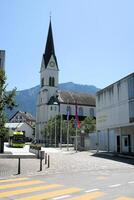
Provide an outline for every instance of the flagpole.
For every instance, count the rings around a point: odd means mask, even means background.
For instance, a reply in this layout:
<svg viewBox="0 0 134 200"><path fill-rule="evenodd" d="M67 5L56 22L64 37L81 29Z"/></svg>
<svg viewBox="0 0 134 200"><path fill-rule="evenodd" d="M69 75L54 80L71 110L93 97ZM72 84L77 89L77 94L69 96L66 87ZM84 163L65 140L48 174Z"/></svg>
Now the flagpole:
<svg viewBox="0 0 134 200"><path fill-rule="evenodd" d="M69 121L68 119L67 130L67 151L69 151Z"/></svg>
<svg viewBox="0 0 134 200"><path fill-rule="evenodd" d="M60 134L60 149L62 149L62 113L61 115L61 121Z"/></svg>
<svg viewBox="0 0 134 200"><path fill-rule="evenodd" d="M56 147L56 115L55 117L55 149Z"/></svg>
<svg viewBox="0 0 134 200"><path fill-rule="evenodd" d="M76 154L77 152L78 141L77 138L77 125L76 127Z"/></svg>
<svg viewBox="0 0 134 200"><path fill-rule="evenodd" d="M70 113L69 112L71 111L67 110L67 151L69 151L69 115ZM70 109L68 108L69 104L69 100L67 100L67 108Z"/></svg>

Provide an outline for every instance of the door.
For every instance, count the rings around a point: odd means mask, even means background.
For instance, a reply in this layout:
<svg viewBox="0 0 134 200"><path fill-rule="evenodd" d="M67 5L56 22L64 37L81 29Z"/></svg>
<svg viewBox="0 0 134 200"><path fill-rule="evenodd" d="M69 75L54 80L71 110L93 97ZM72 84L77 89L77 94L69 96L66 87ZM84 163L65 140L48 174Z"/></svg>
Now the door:
<svg viewBox="0 0 134 200"><path fill-rule="evenodd" d="M118 135L117 138L117 152L120 152L120 135Z"/></svg>
<svg viewBox="0 0 134 200"><path fill-rule="evenodd" d="M126 153L129 152L129 139L128 135L126 136L122 136L122 152Z"/></svg>

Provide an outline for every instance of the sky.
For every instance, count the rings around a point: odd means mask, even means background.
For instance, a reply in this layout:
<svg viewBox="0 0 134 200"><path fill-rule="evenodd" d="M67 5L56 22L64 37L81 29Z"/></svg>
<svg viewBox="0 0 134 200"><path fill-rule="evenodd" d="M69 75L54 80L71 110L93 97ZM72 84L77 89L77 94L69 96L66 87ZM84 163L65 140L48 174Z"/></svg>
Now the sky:
<svg viewBox="0 0 134 200"><path fill-rule="evenodd" d="M134 72L134 1L132 0L0 0L0 16L1 20L0 27L0 49L6 50L6 73L8 86L8 90L12 89L15 87L19 90L28 89L40 84L40 67L43 53L44 53L50 18L50 14L51 12L51 17L55 49L59 67L59 83L72 82L85 85L94 85L99 88L103 88Z"/></svg>

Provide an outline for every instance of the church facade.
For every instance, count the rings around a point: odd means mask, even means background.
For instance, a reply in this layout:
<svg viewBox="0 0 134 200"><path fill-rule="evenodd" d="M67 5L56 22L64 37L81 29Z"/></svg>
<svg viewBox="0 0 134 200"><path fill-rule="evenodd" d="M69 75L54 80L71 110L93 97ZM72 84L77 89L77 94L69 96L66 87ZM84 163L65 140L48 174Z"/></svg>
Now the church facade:
<svg viewBox="0 0 134 200"><path fill-rule="evenodd" d="M52 29L51 20L50 21L48 33L45 50L43 54L42 59L40 73L40 90L38 95L36 113L36 139L37 141L41 140L44 141L44 135L41 133L44 131L44 127L48 120L58 115L65 117L66 117L67 113L68 109L69 111L69 115L73 117L75 114L76 103L77 103L78 115L81 119L87 116L90 116L95 117L95 96L88 94L75 93L71 92L60 91L58 90L59 78L59 71L58 64L55 52L53 37Z"/></svg>

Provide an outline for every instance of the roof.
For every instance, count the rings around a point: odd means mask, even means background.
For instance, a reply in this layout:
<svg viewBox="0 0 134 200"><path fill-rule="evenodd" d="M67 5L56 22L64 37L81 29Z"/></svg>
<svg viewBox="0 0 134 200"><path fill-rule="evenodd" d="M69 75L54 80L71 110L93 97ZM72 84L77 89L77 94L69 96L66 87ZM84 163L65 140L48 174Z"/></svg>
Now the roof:
<svg viewBox="0 0 134 200"><path fill-rule="evenodd" d="M29 113L27 112L18 111L10 118L9 122L12 118L16 117L14 116L18 114L18 113L22 115L25 119L32 121L35 121L34 117Z"/></svg>
<svg viewBox="0 0 134 200"><path fill-rule="evenodd" d="M45 65L45 69L46 68L50 59L50 58L52 54L54 58L57 66L58 67L57 59L55 53L54 45L53 36L52 30L51 19L50 21L48 33L47 39L46 43L45 52L43 55Z"/></svg>
<svg viewBox="0 0 134 200"><path fill-rule="evenodd" d="M90 94L84 93L78 93L70 92L60 91L59 94L58 99L60 103L71 104L75 104L77 103L79 105L94 106L96 106L96 100L95 96Z"/></svg>

